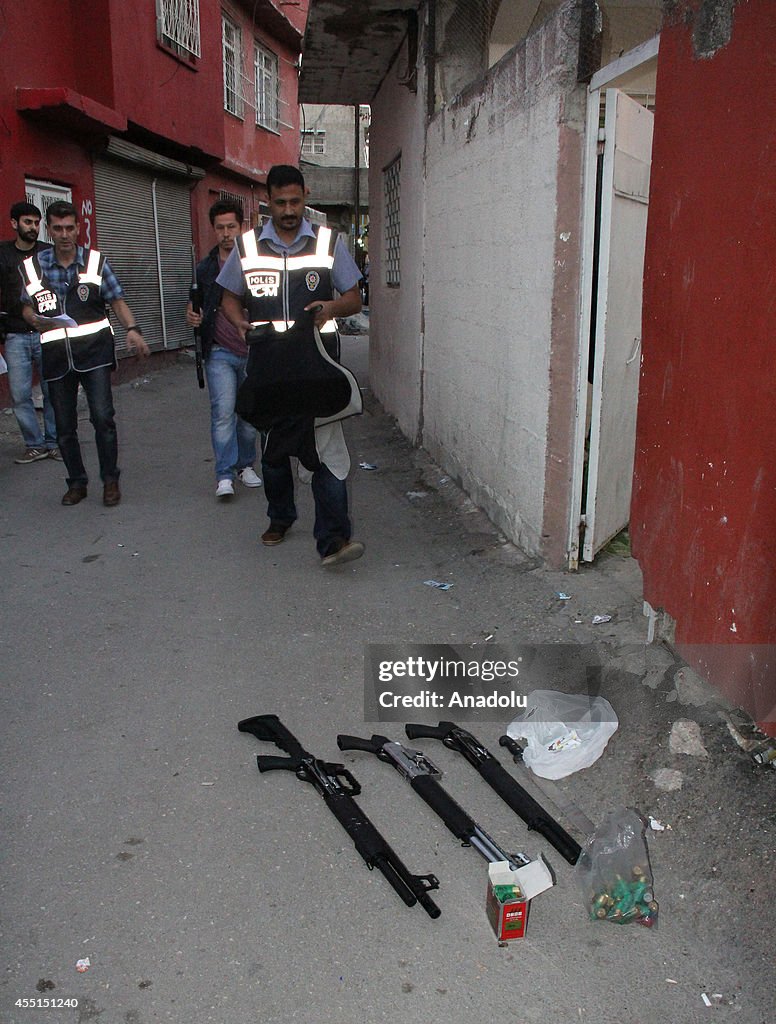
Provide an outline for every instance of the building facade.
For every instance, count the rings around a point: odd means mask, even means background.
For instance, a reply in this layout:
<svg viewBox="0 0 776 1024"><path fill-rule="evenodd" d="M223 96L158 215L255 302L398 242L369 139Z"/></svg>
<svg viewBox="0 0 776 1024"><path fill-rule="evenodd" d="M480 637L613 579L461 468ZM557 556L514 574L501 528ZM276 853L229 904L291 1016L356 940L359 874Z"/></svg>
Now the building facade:
<svg viewBox="0 0 776 1024"><path fill-rule="evenodd" d="M90 0L59 6L55 19L46 0L32 0L5 8L4 58L0 65L0 114L6 135L0 154L0 212L26 195L43 209L56 198L72 199L80 212L80 243L103 248L122 281L129 302L153 350L172 349L191 342L183 316L192 274L192 243L200 255L212 244L207 210L217 198L239 198L250 224L257 224L267 170L275 162L296 162L299 140L297 89L299 55L307 3L289 5L271 0L151 0L130 4L117 0ZM123 352L123 331L117 330L118 351Z"/></svg>
<svg viewBox="0 0 776 1024"><path fill-rule="evenodd" d="M371 112L368 105L310 104L301 104L300 137L300 164L311 194L310 205L326 213L328 225L348 236L360 262L368 246L369 171L369 135ZM360 212L355 216L356 206Z"/></svg>
<svg viewBox="0 0 776 1024"><path fill-rule="evenodd" d="M345 0L312 0L300 92L302 100L371 103L370 164L370 384L409 439L424 446L514 542L556 568L578 567L629 522L652 622L667 624L679 649L704 677L771 731L776 731L776 575L770 550L774 529L774 389L772 252L776 238L772 150L776 9L768 0L681 0L672 4L569 0L538 5L521 0L368 1L358 23L333 17ZM351 55L365 50L382 57L368 66Z"/></svg>

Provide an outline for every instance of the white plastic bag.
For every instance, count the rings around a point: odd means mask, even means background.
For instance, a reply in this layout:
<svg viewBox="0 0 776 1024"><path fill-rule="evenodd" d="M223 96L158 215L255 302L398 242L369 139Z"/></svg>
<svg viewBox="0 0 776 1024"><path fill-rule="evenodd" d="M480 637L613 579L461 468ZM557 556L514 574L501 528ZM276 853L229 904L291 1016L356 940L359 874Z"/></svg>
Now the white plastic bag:
<svg viewBox="0 0 776 1024"><path fill-rule="evenodd" d="M618 718L610 703L602 697L583 694L570 694L549 690L535 690L528 694L526 708L507 727L507 735L516 740L523 738L528 741L523 756L524 763L538 776L549 779L558 779L591 765L600 757L608 741L618 727Z"/></svg>

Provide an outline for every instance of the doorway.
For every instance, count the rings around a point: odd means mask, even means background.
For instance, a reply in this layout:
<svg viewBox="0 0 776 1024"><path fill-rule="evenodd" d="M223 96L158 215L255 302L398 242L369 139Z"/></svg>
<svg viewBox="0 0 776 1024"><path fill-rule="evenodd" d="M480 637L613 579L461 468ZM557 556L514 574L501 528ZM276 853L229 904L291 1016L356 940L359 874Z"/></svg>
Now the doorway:
<svg viewBox="0 0 776 1024"><path fill-rule="evenodd" d="M659 39L658 35L596 73L588 88L583 204L581 294L578 343L579 357L571 505L568 545L569 568L577 569L580 561L592 561L604 545L627 526L629 518L640 366L641 299L648 205L654 95Z"/></svg>

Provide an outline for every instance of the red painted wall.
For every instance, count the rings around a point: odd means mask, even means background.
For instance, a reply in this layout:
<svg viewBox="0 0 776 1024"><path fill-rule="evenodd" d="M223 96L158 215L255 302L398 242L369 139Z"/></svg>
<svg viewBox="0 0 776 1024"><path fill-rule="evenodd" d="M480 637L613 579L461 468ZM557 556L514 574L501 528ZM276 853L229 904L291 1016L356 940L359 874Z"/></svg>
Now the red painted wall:
<svg viewBox="0 0 776 1024"><path fill-rule="evenodd" d="M18 116L16 109L16 87L41 87L73 84L75 75L73 57L75 50L69 19L51 19L51 6L43 0L30 0L26 3L3 5L3 37L5 44L0 67L0 226L0 238L13 237L7 215L11 204L24 198L24 176L48 180L75 188L79 203L84 194L93 195L91 163L78 144L70 141L64 133L54 134L48 129ZM43 52L51 53L50 60L42 61L35 56ZM30 32L30 24L35 26L34 34Z"/></svg>
<svg viewBox="0 0 776 1024"><path fill-rule="evenodd" d="M65 87L106 107L128 121L127 137L143 145L209 168L220 162L236 177L260 178L274 162L298 162L297 43L293 30L302 31L307 15L307 0L292 5L270 0L225 0L225 9L242 26L245 79L252 81L254 36L279 56L282 125L278 134L256 126L253 109L246 107L244 119L237 119L223 110L221 31L221 3L200 3L201 58L192 63L179 58L157 43L155 4L131 4L121 0L66 0L52 18L50 0L28 0L23 4L8 4L3 14L3 38L7 41L0 67L0 129L5 135L0 151L0 211L21 196L25 174L72 186L78 203L93 194L89 150L98 148L98 139L84 140L72 129L18 115L15 89ZM285 22L282 41L268 34L265 25Z"/></svg>
<svg viewBox="0 0 776 1024"><path fill-rule="evenodd" d="M222 110L226 150L229 155L227 165L246 173L251 170L263 179L271 166L276 163L298 163L299 141L298 73L295 64L299 53L269 37L259 26L253 27L250 17L245 15L240 9L233 6L228 9L229 16L240 23L242 29L244 72L250 82L253 78L253 38L278 55L280 90L279 120L283 122L278 133L256 125L255 108L246 104L242 119Z"/></svg>
<svg viewBox="0 0 776 1024"><path fill-rule="evenodd" d="M685 3L675 22L664 27L661 37L643 305L643 353L631 526L633 551L644 572L644 598L676 619L676 647L706 678L771 731L776 732L776 352L774 333L776 265L776 6L771 0L748 0L735 6L731 39L711 56L700 57L694 50L693 33L703 30L695 4Z"/></svg>
<svg viewBox="0 0 776 1024"><path fill-rule="evenodd" d="M119 0L110 0L116 106L139 128L211 157L224 158L224 144L221 65L221 25L219 4L200 3L201 58L193 64L180 59L157 43L155 3L134 4ZM192 162L197 163L196 151L192 156Z"/></svg>
<svg viewBox="0 0 776 1024"><path fill-rule="evenodd" d="M114 43L111 31L111 5L103 0L70 0L70 25L78 44L73 50L73 57L75 76L74 84L77 91L96 100L105 106L113 107L115 103L113 72L113 53Z"/></svg>

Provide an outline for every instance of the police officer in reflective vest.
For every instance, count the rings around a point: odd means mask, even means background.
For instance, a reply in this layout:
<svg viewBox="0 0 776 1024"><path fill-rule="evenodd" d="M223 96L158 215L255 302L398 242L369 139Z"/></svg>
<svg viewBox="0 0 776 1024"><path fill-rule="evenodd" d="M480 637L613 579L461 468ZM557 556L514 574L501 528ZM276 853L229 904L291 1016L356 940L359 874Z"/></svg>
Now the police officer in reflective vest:
<svg viewBox="0 0 776 1024"><path fill-rule="evenodd" d="M290 165L275 165L266 177L271 221L240 238L216 281L224 289L221 306L228 319L245 334L249 347L248 382L258 396L254 424L268 433L262 464L270 524L261 539L267 547L280 544L297 516L289 454L295 454L310 472L315 508L314 534L322 565L329 567L360 558L365 546L351 537L346 484L350 461L339 421L362 410L356 378L334 358L331 339L336 339L335 319L361 311L360 271L344 246L330 229L312 225L303 215L307 191L302 173Z"/></svg>
<svg viewBox="0 0 776 1024"><path fill-rule="evenodd" d="M55 417L60 448L67 472L68 489L61 504L72 507L86 497L88 480L78 438L77 395L79 383L85 391L95 435L103 486L103 503L109 507L117 505L121 498L117 460L117 436L110 378L116 363L114 337L105 305L109 304L127 332L127 347L146 357L150 351L123 296L122 288L101 252L77 246L78 214L72 203L55 202L46 209L46 224L55 247L24 260L21 269L25 285L23 317L41 336L43 377L47 382Z"/></svg>

